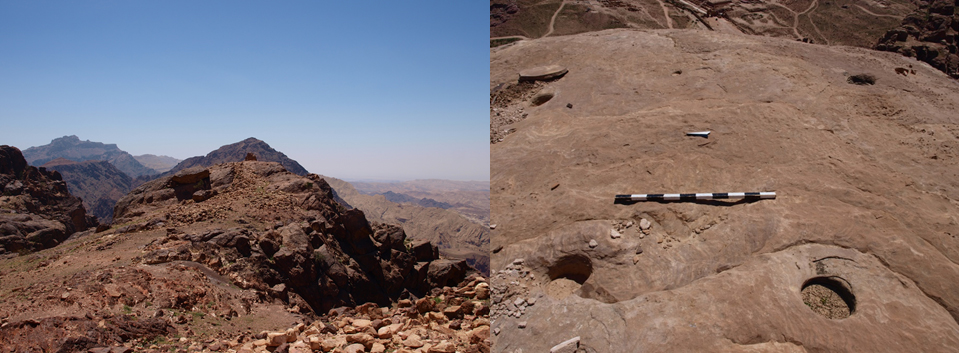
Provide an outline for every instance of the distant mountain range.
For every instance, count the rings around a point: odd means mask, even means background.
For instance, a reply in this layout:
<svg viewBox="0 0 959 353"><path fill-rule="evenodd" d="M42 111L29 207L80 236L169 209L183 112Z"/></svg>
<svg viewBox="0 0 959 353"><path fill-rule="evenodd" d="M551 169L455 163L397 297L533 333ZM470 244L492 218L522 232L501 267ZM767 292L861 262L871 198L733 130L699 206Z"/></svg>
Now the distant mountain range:
<svg viewBox="0 0 959 353"><path fill-rule="evenodd" d="M124 173L131 177L137 177L143 175L153 175L161 173L156 170L147 167L142 164L132 155L118 148L117 144L106 144L87 140L82 142L76 135L71 135L52 140L50 144L41 146L31 147L23 150L23 155L29 164L35 166L40 166L55 159L60 158L78 162L82 162L90 160L102 160L108 162Z"/></svg>
<svg viewBox="0 0 959 353"><path fill-rule="evenodd" d="M167 156L159 156L151 154L145 154L143 155L134 156L135 159L143 165L160 173L168 171L182 161L182 160Z"/></svg>

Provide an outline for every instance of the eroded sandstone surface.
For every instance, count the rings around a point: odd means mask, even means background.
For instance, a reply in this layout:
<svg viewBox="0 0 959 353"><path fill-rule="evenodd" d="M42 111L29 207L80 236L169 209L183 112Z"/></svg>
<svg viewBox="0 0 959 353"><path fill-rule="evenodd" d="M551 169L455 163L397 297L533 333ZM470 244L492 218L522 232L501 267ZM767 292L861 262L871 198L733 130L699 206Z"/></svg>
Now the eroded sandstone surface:
<svg viewBox="0 0 959 353"><path fill-rule="evenodd" d="M847 47L827 47L780 39L717 34L712 32L611 30L570 36L523 41L491 49L491 96L505 98L491 103L491 225L491 264L494 352L589 351L593 352L754 351L952 351L959 345L959 270L957 148L959 141L956 113L959 84L934 68L901 55ZM614 203L615 194L746 192L776 191L774 200ZM561 79L516 89L521 70L557 64L569 69ZM821 304L804 300L804 287L824 284L837 292L836 297L820 296ZM875 84L849 84L853 75L871 75ZM708 138L684 136L688 131L712 131ZM895 70L912 66L917 73L903 76ZM849 306L850 315L841 319L841 305ZM819 312L836 311L832 320Z"/></svg>

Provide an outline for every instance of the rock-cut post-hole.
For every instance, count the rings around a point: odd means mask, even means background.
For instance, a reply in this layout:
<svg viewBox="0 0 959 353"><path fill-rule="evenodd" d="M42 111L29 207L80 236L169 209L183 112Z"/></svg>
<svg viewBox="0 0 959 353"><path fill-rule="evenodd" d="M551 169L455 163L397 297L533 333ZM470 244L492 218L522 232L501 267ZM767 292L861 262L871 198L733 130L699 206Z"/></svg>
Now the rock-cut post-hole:
<svg viewBox="0 0 959 353"><path fill-rule="evenodd" d="M547 102L553 98L555 96L551 93L543 93L535 96L531 102L532 106L539 106Z"/></svg>
<svg viewBox="0 0 959 353"><path fill-rule="evenodd" d="M589 278L592 273L592 264L590 259L583 255L567 255L560 258L548 267L548 277L552 280L563 278L571 280L581 285Z"/></svg>
<svg viewBox="0 0 959 353"><path fill-rule="evenodd" d="M803 284L801 292L803 301L807 307L819 314L831 319L843 319L850 316L855 312L856 304L856 300L851 287L845 279L833 276L827 277L815 277L808 280Z"/></svg>

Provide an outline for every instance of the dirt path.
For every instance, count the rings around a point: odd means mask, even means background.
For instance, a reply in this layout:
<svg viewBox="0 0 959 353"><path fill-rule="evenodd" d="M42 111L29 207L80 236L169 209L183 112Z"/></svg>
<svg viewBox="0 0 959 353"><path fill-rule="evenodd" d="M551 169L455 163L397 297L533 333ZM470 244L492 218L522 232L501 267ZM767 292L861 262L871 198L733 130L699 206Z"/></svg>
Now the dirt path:
<svg viewBox="0 0 959 353"><path fill-rule="evenodd" d="M491 42L493 40L510 39L515 39L526 40L530 39L526 37L521 35L514 35L512 36L492 37L490 38Z"/></svg>
<svg viewBox="0 0 959 353"><path fill-rule="evenodd" d="M566 2L564 0L556 11L553 15L550 21L548 29L548 32L541 37L546 37L553 33L554 31L554 27L555 21L558 15L562 10L564 7Z"/></svg>
<svg viewBox="0 0 959 353"><path fill-rule="evenodd" d="M902 16L888 15L878 14L874 13L867 9L859 5L855 5L856 7L870 15L878 17L886 17L893 18L899 20L903 19L903 17Z"/></svg>
<svg viewBox="0 0 959 353"><path fill-rule="evenodd" d="M657 0L657 1L660 5L663 11L664 15L666 19L667 28L669 29L673 29L674 27L670 16L669 15L668 10L665 4L662 0Z"/></svg>

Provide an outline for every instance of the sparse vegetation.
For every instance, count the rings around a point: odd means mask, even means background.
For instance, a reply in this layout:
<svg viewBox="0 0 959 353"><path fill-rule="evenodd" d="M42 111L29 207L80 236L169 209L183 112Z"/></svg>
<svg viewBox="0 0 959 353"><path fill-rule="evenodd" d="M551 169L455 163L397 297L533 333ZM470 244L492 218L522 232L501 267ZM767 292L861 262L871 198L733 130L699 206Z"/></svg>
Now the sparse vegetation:
<svg viewBox="0 0 959 353"><path fill-rule="evenodd" d="M512 43L521 40L521 38L504 38L500 39L494 39L490 40L490 48L496 47Z"/></svg>

